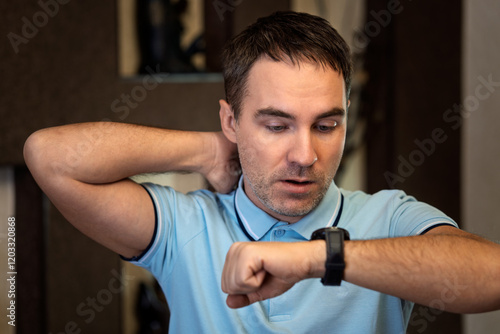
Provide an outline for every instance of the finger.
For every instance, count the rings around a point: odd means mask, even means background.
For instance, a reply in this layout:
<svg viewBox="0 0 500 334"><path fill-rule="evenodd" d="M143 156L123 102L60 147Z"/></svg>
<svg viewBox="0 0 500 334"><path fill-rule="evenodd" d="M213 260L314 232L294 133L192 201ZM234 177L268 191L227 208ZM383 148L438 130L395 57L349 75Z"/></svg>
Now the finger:
<svg viewBox="0 0 500 334"><path fill-rule="evenodd" d="M229 274L223 279L222 284L222 291L229 294L248 294L256 291L260 289L266 275L266 273L263 269L249 276L240 277L241 273L236 271Z"/></svg>
<svg viewBox="0 0 500 334"><path fill-rule="evenodd" d="M248 295L239 294L235 295L228 295L227 299L226 300L226 304L231 308L236 309L234 308L239 308L247 306L251 303L250 302L247 296Z"/></svg>
<svg viewBox="0 0 500 334"><path fill-rule="evenodd" d="M241 287L243 291L239 292L242 293L250 293L260 289L265 279L267 274L265 270L260 270L256 272L251 276L250 277L249 276Z"/></svg>
<svg viewBox="0 0 500 334"><path fill-rule="evenodd" d="M289 290L294 284L292 283L288 283L278 278L272 277L273 276L268 276L260 288L247 294L248 302L250 304L260 301L278 296Z"/></svg>
<svg viewBox="0 0 500 334"><path fill-rule="evenodd" d="M258 290L251 292L247 294L229 294L226 300L227 305L231 308L239 308L244 307L249 305L281 294L282 292L277 293L269 295L266 288L262 289L259 288Z"/></svg>

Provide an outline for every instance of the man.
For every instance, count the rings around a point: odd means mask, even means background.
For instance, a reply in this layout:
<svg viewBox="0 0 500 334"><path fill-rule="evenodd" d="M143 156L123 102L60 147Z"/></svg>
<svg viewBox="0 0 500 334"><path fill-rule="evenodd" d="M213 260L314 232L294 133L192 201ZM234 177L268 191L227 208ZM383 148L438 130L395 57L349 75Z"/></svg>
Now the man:
<svg viewBox="0 0 500 334"><path fill-rule="evenodd" d="M259 20L232 41L224 52L226 99L219 102L222 133L204 133L173 131L124 124L94 123L71 125L38 131L29 138L25 146L26 162L40 186L69 221L86 235L153 273L160 282L171 308L170 330L174 332L207 333L281 332L400 333L405 331L413 302L457 312L482 312L500 308L500 246L458 229L455 222L441 212L398 191L385 191L372 195L341 190L333 182L344 148L351 70L348 47L334 29L324 20L310 15L285 12ZM200 191L185 195L170 188L151 184L139 185L126 178L136 174L179 170L201 172L219 193ZM240 179L238 160L243 171Z"/></svg>

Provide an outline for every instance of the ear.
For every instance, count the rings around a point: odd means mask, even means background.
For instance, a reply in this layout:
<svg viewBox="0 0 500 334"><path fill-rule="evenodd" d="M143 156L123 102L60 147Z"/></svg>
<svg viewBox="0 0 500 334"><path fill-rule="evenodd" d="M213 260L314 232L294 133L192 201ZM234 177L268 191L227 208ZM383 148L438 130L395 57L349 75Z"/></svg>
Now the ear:
<svg viewBox="0 0 500 334"><path fill-rule="evenodd" d="M219 114L221 123L221 127L224 134L229 141L236 143L236 120L234 116L234 113L231 107L224 99L219 100L220 108Z"/></svg>

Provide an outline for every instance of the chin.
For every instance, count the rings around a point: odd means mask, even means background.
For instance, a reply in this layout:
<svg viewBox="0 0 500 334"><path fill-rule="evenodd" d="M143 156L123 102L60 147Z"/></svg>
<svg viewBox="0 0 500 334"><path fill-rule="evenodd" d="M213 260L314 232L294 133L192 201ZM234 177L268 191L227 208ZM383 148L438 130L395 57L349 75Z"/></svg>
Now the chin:
<svg viewBox="0 0 500 334"><path fill-rule="evenodd" d="M291 217L302 217L306 215L316 208L320 201L320 200L308 203L298 203L286 205L286 206L282 205L270 206L269 208L273 211L282 216Z"/></svg>

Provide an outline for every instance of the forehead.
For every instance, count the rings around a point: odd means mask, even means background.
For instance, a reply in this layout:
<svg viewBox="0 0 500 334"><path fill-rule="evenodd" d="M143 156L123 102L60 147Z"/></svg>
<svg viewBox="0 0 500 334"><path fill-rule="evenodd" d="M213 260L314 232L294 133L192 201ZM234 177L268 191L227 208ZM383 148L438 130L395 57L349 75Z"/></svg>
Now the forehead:
<svg viewBox="0 0 500 334"><path fill-rule="evenodd" d="M304 61L294 65L290 62L276 61L267 58L262 58L257 61L251 69L248 77L246 93L243 99L242 111L248 110L250 112L269 107L292 113L319 112L340 108L346 110L345 85L342 74L330 68L314 63Z"/></svg>

